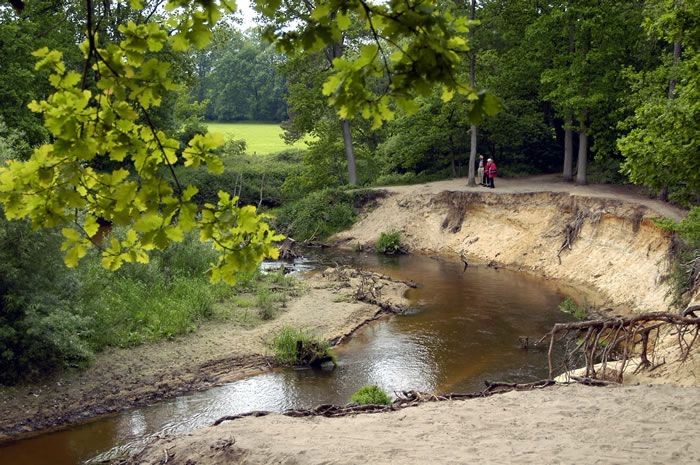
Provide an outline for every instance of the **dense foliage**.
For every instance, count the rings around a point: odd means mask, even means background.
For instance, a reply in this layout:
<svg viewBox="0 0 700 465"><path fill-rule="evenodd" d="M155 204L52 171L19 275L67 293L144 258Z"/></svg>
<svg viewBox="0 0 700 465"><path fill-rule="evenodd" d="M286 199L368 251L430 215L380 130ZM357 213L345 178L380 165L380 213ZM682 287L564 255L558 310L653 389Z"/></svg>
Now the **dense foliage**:
<svg viewBox="0 0 700 465"><path fill-rule="evenodd" d="M284 233L300 241L325 239L334 233L347 228L354 223L357 213L354 207L354 194L345 191L334 189L316 191L297 201L288 203L275 212L276 220Z"/></svg>
<svg viewBox="0 0 700 465"><path fill-rule="evenodd" d="M283 60L283 56L275 51L274 47L266 43L254 32L243 33L224 23L216 29L211 44L205 49L195 53L195 68L199 80L190 93L195 100L206 103L204 118L216 121L271 121L280 122L287 119L287 105L285 99L286 85L278 69Z"/></svg>

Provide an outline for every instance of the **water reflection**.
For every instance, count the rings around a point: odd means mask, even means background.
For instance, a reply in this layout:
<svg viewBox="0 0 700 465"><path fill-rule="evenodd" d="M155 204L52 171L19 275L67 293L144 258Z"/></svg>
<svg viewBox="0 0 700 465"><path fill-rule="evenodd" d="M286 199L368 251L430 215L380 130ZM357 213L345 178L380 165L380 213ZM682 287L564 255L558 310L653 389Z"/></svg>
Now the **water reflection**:
<svg viewBox="0 0 700 465"><path fill-rule="evenodd" d="M331 263L348 262L398 278L414 280L423 286L409 291L413 311L407 315L373 323L362 328L348 343L337 349L339 364L336 370L279 370L195 394L181 397L146 408L136 409L69 430L19 442L0 449L0 463L27 465L50 463L58 465L77 463L104 451L96 460L119 456L141 446L153 438L161 435L185 432L211 423L222 416L256 410L280 411L293 408L308 408L323 403L344 404L357 389L366 384L376 384L389 392L411 389L432 392L469 391L482 389L484 379L510 381L532 381L546 376L546 353L538 351L523 351L517 346L520 335L533 339L545 333L553 323L569 319L556 308L565 295L561 289L551 283L520 274L481 267L470 267L464 273L460 264L413 256L386 258L372 255L352 256L334 254L320 258ZM305 261L303 267L320 266Z"/></svg>

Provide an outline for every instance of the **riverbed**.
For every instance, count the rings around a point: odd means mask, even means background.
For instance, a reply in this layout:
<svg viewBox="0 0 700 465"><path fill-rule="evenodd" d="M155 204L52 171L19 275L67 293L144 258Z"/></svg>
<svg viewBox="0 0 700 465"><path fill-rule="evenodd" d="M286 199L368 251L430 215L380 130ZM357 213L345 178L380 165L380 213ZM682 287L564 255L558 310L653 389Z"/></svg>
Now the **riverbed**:
<svg viewBox="0 0 700 465"><path fill-rule="evenodd" d="M24 464L74 464L91 459L95 462L124 455L163 435L186 432L210 424L221 416L255 410L281 411L291 408L306 408L322 403L345 404L357 389L366 384L377 384L389 393L410 389L431 392L480 391L484 380L515 381L533 381L547 376L546 354L539 350L522 350L520 338L537 339L557 322L570 321L571 317L558 310L558 304L567 296L576 296L575 290L563 287L557 283L510 271L472 265L465 270L461 263L416 256L383 257L372 254L332 254L320 257L321 267L329 263L342 263L419 283L419 287L408 292L409 308L405 315L385 318L364 326L336 350L339 365L334 369L294 369L276 370L219 387L106 417L73 428L28 439L0 448L1 463Z"/></svg>

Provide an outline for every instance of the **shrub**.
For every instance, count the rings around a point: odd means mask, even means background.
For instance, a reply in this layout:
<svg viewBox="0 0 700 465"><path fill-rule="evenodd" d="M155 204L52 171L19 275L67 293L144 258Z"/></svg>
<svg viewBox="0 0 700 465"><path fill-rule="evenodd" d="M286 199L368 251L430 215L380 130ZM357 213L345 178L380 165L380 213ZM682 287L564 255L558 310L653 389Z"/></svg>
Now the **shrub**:
<svg viewBox="0 0 700 465"><path fill-rule="evenodd" d="M90 330L88 320L77 313L74 308L73 298L78 284L75 271L65 268L59 246L62 240L60 233L52 230L33 232L30 225L24 221L6 222L0 210L0 384L10 384L64 367L82 366L93 356L85 340Z"/></svg>
<svg viewBox="0 0 700 465"><path fill-rule="evenodd" d="M302 330L289 327L283 327L272 340L272 348L278 363L284 365L307 366L316 366L327 361L335 362L329 343L313 337Z"/></svg>
<svg viewBox="0 0 700 465"><path fill-rule="evenodd" d="M268 288L262 288L258 289L256 297L256 306L258 307L259 315L262 320L270 320L274 318L276 309L274 300L273 295Z"/></svg>
<svg viewBox="0 0 700 465"><path fill-rule="evenodd" d="M391 405L391 399L382 389L375 385L365 385L352 395L351 402L362 405Z"/></svg>
<svg viewBox="0 0 700 465"><path fill-rule="evenodd" d="M678 233L671 251L672 259L670 278L672 304L676 306L682 305L686 293L700 284L700 207L694 206L681 222L676 222L667 218L654 220L656 224L661 228Z"/></svg>
<svg viewBox="0 0 700 465"><path fill-rule="evenodd" d="M337 189L325 189L310 194L301 200L285 205L274 213L276 218L275 222L280 230L287 235L301 241L314 239L319 240L324 239L339 231L349 228L355 222L357 215L353 205L353 196L345 191Z"/></svg>
<svg viewBox="0 0 700 465"><path fill-rule="evenodd" d="M198 193L193 197L194 201L200 204L207 202L214 203L218 200L218 192L223 191L239 196L241 204L259 204L269 207L276 207L282 204L285 199L282 189L282 185L293 170L300 155L298 151L290 150L274 154L258 156L244 154L245 148L235 145L244 141L227 141L222 153L225 170L221 175L213 175L204 167L194 169L181 167L177 167L176 172L182 185L193 184L199 188Z"/></svg>
<svg viewBox="0 0 700 465"><path fill-rule="evenodd" d="M588 313L586 308L577 304L572 298L566 297L559 305L559 309L563 312L571 315L578 319L585 319Z"/></svg>
<svg viewBox="0 0 700 465"><path fill-rule="evenodd" d="M389 255L393 255L400 254L404 252L403 248L401 244L400 231L393 231L391 232L385 232L381 233L380 237L377 242L376 248L378 252Z"/></svg>
<svg viewBox="0 0 700 465"><path fill-rule="evenodd" d="M413 172L383 174L377 177L371 184L374 186L409 185L414 184L427 183L450 178L451 174L446 171L441 171L436 173L429 173L423 172L417 174Z"/></svg>

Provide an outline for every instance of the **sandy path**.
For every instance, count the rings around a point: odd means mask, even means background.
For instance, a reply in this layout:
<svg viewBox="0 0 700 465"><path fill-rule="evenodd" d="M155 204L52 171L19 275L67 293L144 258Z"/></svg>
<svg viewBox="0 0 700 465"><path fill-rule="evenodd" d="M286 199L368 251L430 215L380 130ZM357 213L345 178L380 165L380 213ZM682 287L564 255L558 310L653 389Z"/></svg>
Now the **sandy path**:
<svg viewBox="0 0 700 465"><path fill-rule="evenodd" d="M204 464L213 465L233 463L250 464L391 464L546 463L607 464L636 463L659 464L694 464L700 462L700 444L697 427L697 414L700 409L700 388L682 388L666 386L646 386L594 388L577 385L569 385L528 392L512 392L487 398L431 403L386 414L370 414L339 418L308 418L298 419L276 415L259 418L245 418L195 432L175 442L167 439L155 444L147 455L137 461L141 464L160 464L167 449L170 464Z"/></svg>
<svg viewBox="0 0 700 465"><path fill-rule="evenodd" d="M627 186L600 184L595 184L580 186L572 183L562 182L560 175L542 175L519 178L497 178L495 189L487 189L481 186L473 187L467 187L467 178L461 178L416 185L381 187L390 192L424 194L435 194L447 190L451 191L503 193L508 194L545 192L568 193L575 196L614 199L645 206L664 216L677 220L684 218L686 211L664 202L649 198L640 189L633 186Z"/></svg>

